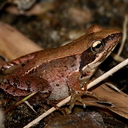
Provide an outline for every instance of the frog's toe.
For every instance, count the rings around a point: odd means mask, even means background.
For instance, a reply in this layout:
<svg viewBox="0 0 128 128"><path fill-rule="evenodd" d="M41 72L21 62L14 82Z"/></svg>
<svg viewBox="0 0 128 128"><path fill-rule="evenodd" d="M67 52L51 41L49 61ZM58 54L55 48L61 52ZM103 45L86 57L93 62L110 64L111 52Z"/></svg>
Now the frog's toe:
<svg viewBox="0 0 128 128"><path fill-rule="evenodd" d="M71 113L76 101L80 102L81 104L82 102L83 107L86 108L86 105L81 97L83 94L80 93L76 91L72 91L74 92L71 92L71 97L69 105L69 107L70 108L66 109L66 113L69 114Z"/></svg>
<svg viewBox="0 0 128 128"><path fill-rule="evenodd" d="M72 90L71 91L71 99L69 105L69 109L66 110L66 113L69 114L71 113L76 101L80 102L80 104L81 102L84 108L86 108L85 100L81 97L85 95L85 96L89 96L93 97L97 99L97 98L96 94L93 93L88 91L84 91L80 92Z"/></svg>
<svg viewBox="0 0 128 128"><path fill-rule="evenodd" d="M83 95L89 96L94 98L98 99L97 95L94 93L90 91L85 91Z"/></svg>

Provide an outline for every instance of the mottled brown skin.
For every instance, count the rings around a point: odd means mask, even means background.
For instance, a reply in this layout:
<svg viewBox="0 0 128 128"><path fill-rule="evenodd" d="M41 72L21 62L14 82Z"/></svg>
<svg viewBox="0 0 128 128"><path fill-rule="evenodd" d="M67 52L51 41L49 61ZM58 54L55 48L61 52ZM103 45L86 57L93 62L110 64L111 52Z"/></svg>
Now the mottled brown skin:
<svg viewBox="0 0 128 128"><path fill-rule="evenodd" d="M6 64L1 68L1 72L6 76L1 77L0 88L1 88L6 92L12 95L17 96L24 96L34 91L41 90L42 93L49 92L51 92L49 99L54 100L62 99L68 96L69 94L69 88L71 88L76 91L81 91L82 87L86 88L85 85L89 80L91 76L92 76L99 65L111 52L121 37L121 33L119 30L115 29L102 29L100 26L94 25L88 29L86 34L80 37L74 41L64 46L57 48L46 50L40 51L21 57ZM100 45L97 45L93 44L97 41L101 42L98 44ZM33 80L35 83L35 85L33 85ZM18 65L19 67L16 66ZM28 81L30 82L25 82ZM18 89L18 94L17 92Z"/></svg>

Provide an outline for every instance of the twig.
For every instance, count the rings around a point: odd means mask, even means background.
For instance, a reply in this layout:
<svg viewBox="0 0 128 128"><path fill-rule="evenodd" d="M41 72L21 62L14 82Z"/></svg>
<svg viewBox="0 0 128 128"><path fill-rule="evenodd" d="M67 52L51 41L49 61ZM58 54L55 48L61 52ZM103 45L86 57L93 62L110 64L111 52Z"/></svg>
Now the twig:
<svg viewBox="0 0 128 128"><path fill-rule="evenodd" d="M38 117L34 120L24 127L22 128L29 128L34 125L36 124L45 117L47 116L56 110L56 109L57 108L53 107ZM69 96L62 101L57 104L57 107L60 107L64 105L68 102L70 101L71 96Z"/></svg>
<svg viewBox="0 0 128 128"><path fill-rule="evenodd" d="M7 109L4 111L4 115L5 114L16 107L17 106L25 101L37 93L38 92L34 92L32 93L18 102L15 104L11 106Z"/></svg>
<svg viewBox="0 0 128 128"><path fill-rule="evenodd" d="M30 105L28 101L24 101L25 104L26 102L26 104L33 112L37 114L38 113L34 110L33 106Z"/></svg>
<svg viewBox="0 0 128 128"><path fill-rule="evenodd" d="M119 62L123 61L124 60L120 55L123 49L127 36L127 29L128 19L128 15L126 15L124 20L123 27L123 35L120 47L117 54L115 55L113 54L114 59Z"/></svg>
<svg viewBox="0 0 128 128"><path fill-rule="evenodd" d="M118 55L120 55L124 46L126 38L127 38L127 29L128 19L128 15L126 15L125 18L123 26L123 35L120 48L117 54Z"/></svg>
<svg viewBox="0 0 128 128"><path fill-rule="evenodd" d="M93 87L100 82L110 76L117 71L123 67L127 65L128 65L128 59L125 60L110 70L101 76L96 79L90 83L88 84L87 89L87 90ZM34 125L36 124L45 117L49 115L51 113L57 109L53 107L46 112L41 115L34 120L24 127L25 128L29 128ZM68 97L56 105L59 107L63 106L64 105L70 101L71 96Z"/></svg>
<svg viewBox="0 0 128 128"><path fill-rule="evenodd" d="M87 90L91 88L97 84L105 79L110 76L114 73L116 72L125 66L128 65L128 59L125 60L117 65L107 72L105 73L101 76L96 79L90 83L88 84L87 89Z"/></svg>

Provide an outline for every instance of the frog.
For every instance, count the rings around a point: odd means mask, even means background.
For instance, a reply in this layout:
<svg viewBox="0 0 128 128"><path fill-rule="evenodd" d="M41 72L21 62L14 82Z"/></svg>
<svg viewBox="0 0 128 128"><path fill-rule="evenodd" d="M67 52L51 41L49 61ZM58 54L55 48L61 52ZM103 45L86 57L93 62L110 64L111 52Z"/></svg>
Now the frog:
<svg viewBox="0 0 128 128"><path fill-rule="evenodd" d="M0 70L1 74L0 81L0 88L4 90L7 93L14 96L26 96L36 91L38 91L43 94L48 94L48 99L57 101L65 98L70 95L70 89L77 93L86 92L88 83L98 68L98 67L111 53L118 43L122 35L121 31L117 29L104 29L98 25L93 25L88 28L85 34L76 39L67 45L56 48L48 49L35 52L26 55L18 58L7 63L2 66Z"/></svg>

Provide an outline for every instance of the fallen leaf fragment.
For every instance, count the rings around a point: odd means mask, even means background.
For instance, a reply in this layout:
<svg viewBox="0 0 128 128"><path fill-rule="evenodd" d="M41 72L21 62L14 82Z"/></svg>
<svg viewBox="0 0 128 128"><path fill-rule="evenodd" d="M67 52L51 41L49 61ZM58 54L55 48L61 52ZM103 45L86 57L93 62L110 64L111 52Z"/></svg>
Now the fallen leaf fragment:
<svg viewBox="0 0 128 128"><path fill-rule="evenodd" d="M9 60L12 60L17 58L23 55L36 51L43 49L37 45L32 41L23 35L18 31L9 25L8 25L4 23L0 22L0 47L1 45L0 50L0 55L4 56L5 57Z"/></svg>
<svg viewBox="0 0 128 128"><path fill-rule="evenodd" d="M100 101L105 102L111 103L113 105L111 106L107 106L106 104L106 108L115 113L123 117L128 119L128 95L126 94L120 93L112 89L104 84L98 87L91 91L94 93L98 96Z"/></svg>

